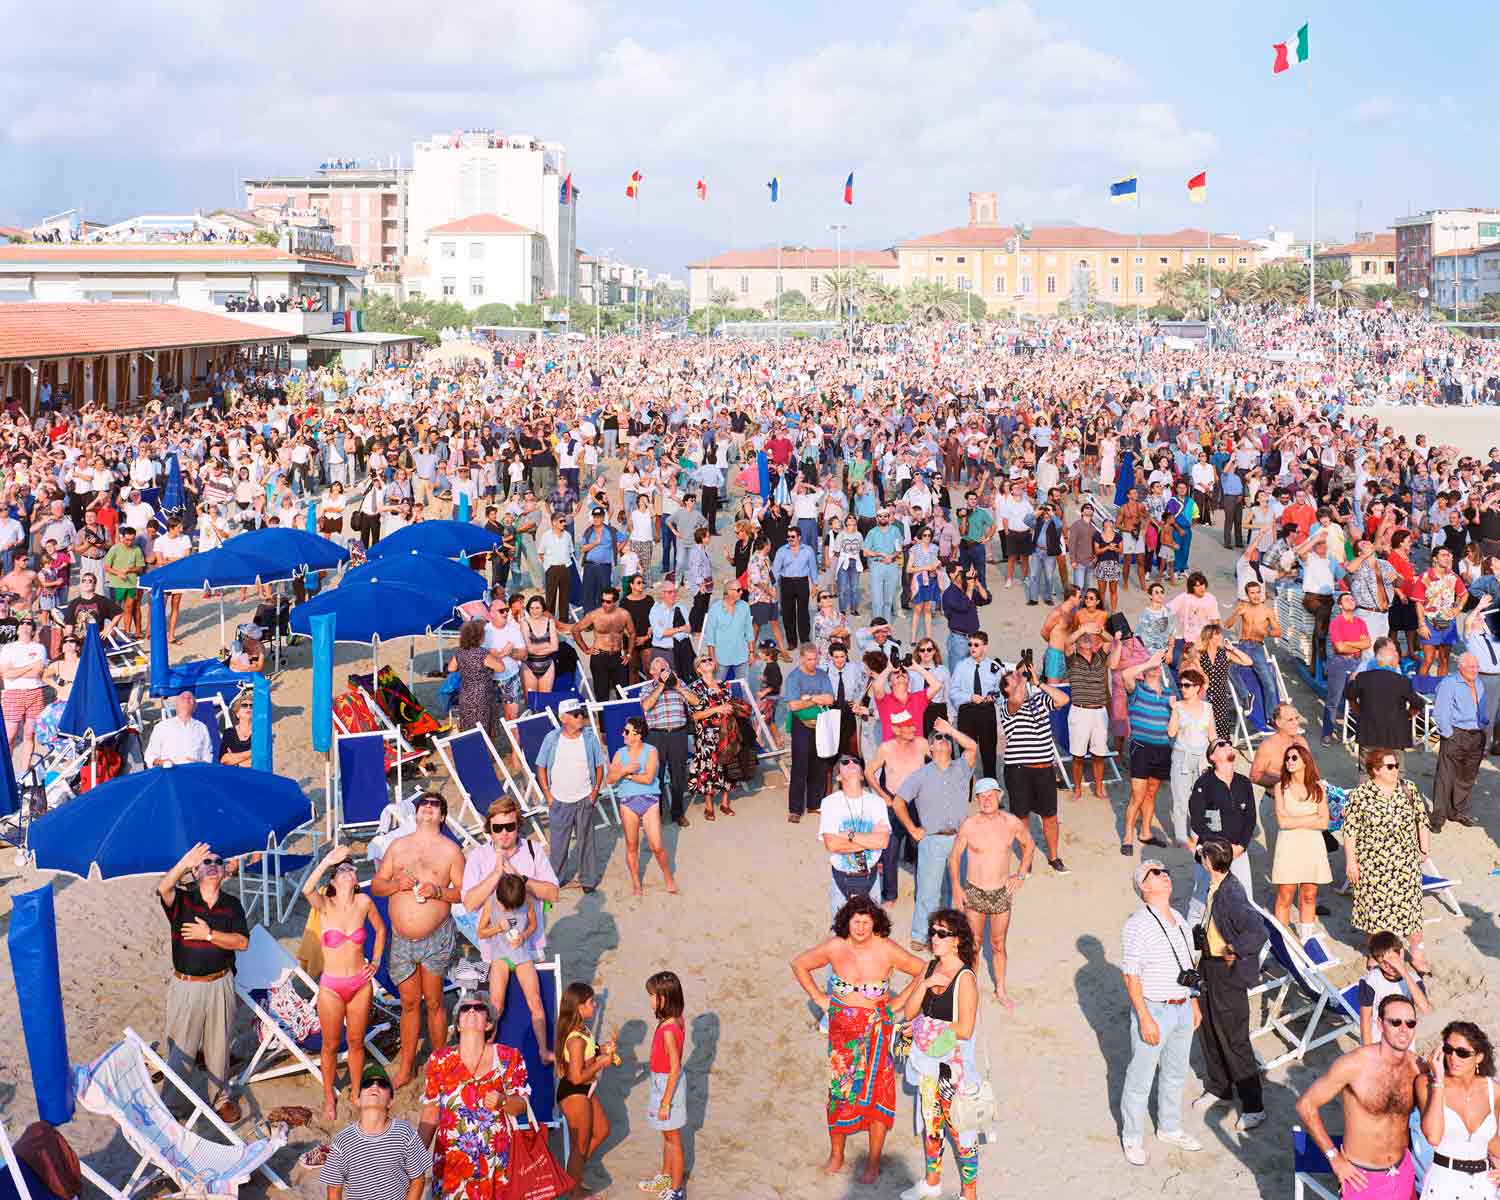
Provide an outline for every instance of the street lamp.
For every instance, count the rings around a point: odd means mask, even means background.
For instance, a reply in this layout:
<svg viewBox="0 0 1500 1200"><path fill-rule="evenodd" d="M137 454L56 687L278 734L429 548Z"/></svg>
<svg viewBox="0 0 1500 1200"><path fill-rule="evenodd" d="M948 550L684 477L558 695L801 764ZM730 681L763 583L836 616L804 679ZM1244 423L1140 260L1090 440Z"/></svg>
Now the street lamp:
<svg viewBox="0 0 1500 1200"><path fill-rule="evenodd" d="M1416 294L1419 301L1425 308L1430 293L1426 287L1420 287Z"/></svg>
<svg viewBox="0 0 1500 1200"><path fill-rule="evenodd" d="M1210 395L1215 395L1213 373L1214 351L1214 332L1213 309L1214 304L1222 295L1221 289L1216 286L1210 286L1208 293L1210 302L1209 309L1209 319L1207 332L1208 346L1208 366Z"/></svg>

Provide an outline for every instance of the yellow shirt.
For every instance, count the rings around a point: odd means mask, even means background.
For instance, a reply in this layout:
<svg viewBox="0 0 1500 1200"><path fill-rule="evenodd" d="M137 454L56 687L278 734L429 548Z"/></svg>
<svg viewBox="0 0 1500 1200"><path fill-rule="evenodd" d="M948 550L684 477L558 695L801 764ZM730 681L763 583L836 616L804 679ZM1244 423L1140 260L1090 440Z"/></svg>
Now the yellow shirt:
<svg viewBox="0 0 1500 1200"><path fill-rule="evenodd" d="M1212 912L1214 903L1220 884L1216 883L1210 887L1207 898L1204 923L1206 932L1206 952L1210 955L1216 957L1222 957L1229 945L1218 930L1213 920Z"/></svg>

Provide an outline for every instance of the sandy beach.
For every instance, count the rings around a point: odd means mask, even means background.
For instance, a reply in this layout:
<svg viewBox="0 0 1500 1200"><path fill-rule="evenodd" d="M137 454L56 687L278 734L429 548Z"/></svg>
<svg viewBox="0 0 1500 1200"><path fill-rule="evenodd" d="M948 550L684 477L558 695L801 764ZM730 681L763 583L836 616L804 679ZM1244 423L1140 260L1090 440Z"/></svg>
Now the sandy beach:
<svg viewBox="0 0 1500 1200"><path fill-rule="evenodd" d="M630 899L620 840L604 833L605 885L594 895L564 891L548 930L566 980L585 979L604 991L604 1028L619 1031L623 1067L605 1073L599 1092L614 1129L587 1181L623 1198L658 1167L661 1140L644 1123L650 1011L643 980L666 967L684 980L688 1028L689 1193L697 1197L894 1197L921 1175L910 1092L901 1096L881 1181L871 1188L816 1172L827 1152L825 1043L787 962L825 936L827 862L812 823L786 824L784 775L772 768L756 793L736 802L737 816L708 824L694 808L692 828L667 832L682 895L668 896L652 872L643 899ZM980 1196L1286 1196L1290 1189L1289 1145L1295 1096L1335 1055L1329 1045L1266 1079L1267 1125L1239 1135L1233 1110L1186 1114L1186 1128L1205 1144L1192 1155L1148 1141L1149 1166L1126 1166L1118 1142L1118 1102L1128 1055L1128 1005L1119 970L1121 923L1139 904L1130 887L1130 864L1118 854L1118 822L1129 789L1122 782L1103 799L1062 800L1066 878L1040 865L1018 899L1009 944L1013 1016L988 999L979 1018L1001 1107L1000 1141L981 1150ZM168 934L149 878L98 883L58 876L55 886L71 1060L84 1063L131 1026L152 1042L162 1037ZM1487 1023L1500 996L1500 932L1493 914L1497 772L1487 759L1475 795L1480 828L1449 827L1434 840L1434 858L1461 886L1462 919L1446 914L1428 929L1436 1011L1419 1028L1418 1048L1429 1048L1444 1021L1461 1016ZM274 684L276 766L322 802L323 765L309 747L309 652L303 644ZM0 949L0 1113L14 1136L35 1116L9 956ZM1391 409L1389 424L1479 452L1497 437L1491 411ZM990 568L995 600L983 613L994 651L1005 658L1032 644L1045 609L1025 607L1022 589L1006 590ZM63 1131L81 1155L105 1172L124 1161L123 1144L110 1121L83 1113ZM1332 978L1342 988L1364 969L1349 922L1350 901L1323 889L1327 928L1343 962ZM348 1122L346 1106L336 1125L300 1128L274 1164L308 1200L324 1195L315 1173L295 1166L296 1156ZM251 1117L284 1103L318 1104L318 1085L305 1075L258 1085L243 1100ZM1200 527L1192 555L1223 603L1232 596L1234 555ZM218 608L193 596L184 604L185 657L214 652ZM8 922L12 896L48 881L0 851L0 927ZM1158 851L1172 871L1176 904L1185 910L1192 876L1186 851ZM1252 862L1258 900L1269 903L1266 803ZM1353 759L1332 747L1317 754L1324 774L1337 784L1353 783ZM913 876L903 871L893 936L907 940ZM339 646L334 685L370 660L358 646ZM301 905L274 933L294 951L308 912ZM1409 759L1412 776L1428 792L1435 758L1430 753ZM420 1090L414 1085L398 1095L398 1111L414 1118ZM1294 682L1304 719L1314 725L1317 701ZM1133 622L1143 599L1133 588L1121 600ZM854 1171L863 1164L864 1138L850 1139ZM945 1161L945 1195L958 1188L951 1157ZM407 652L401 645L385 658L404 672ZM1198 1051L1184 1100L1197 1096ZM241 1017L241 1051L248 1054L248 1022ZM267 1194L258 1179L242 1195Z"/></svg>

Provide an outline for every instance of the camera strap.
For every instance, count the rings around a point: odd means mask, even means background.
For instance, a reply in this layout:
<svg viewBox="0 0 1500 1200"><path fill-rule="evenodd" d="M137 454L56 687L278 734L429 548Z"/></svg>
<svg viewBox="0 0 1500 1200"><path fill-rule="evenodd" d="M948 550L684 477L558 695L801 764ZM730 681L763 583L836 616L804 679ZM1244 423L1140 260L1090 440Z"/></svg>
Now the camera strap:
<svg viewBox="0 0 1500 1200"><path fill-rule="evenodd" d="M1180 972L1188 969L1182 962L1170 934L1158 915L1147 905L1147 909L1160 928L1169 945ZM1188 955L1191 961L1191 950Z"/></svg>

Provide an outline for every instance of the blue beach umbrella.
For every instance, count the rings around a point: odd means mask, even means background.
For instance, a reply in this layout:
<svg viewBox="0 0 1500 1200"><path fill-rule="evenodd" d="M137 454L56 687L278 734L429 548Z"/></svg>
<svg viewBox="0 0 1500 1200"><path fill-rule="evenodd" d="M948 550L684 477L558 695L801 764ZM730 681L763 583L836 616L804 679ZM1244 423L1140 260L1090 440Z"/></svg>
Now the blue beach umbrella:
<svg viewBox="0 0 1500 1200"><path fill-rule="evenodd" d="M165 483L161 495L160 506L164 514L183 513L188 505L177 454L174 450L167 455L166 464Z"/></svg>
<svg viewBox="0 0 1500 1200"><path fill-rule="evenodd" d="M440 625L451 615L452 605L448 596L426 588L398 582L347 582L292 609L290 620L292 631L310 637L312 617L327 613L335 615L335 641L368 644L404 637L419 636Z"/></svg>
<svg viewBox="0 0 1500 1200"><path fill-rule="evenodd" d="M406 526L381 539L369 551L367 557L372 560L415 551L447 558L486 553L496 550L503 540L500 534L492 532L481 526L454 521L433 520Z"/></svg>
<svg viewBox="0 0 1500 1200"><path fill-rule="evenodd" d="M241 533L227 540L222 548L248 554L275 562L282 571L281 578L311 570L327 570L336 568L348 558L347 548L307 530L283 527L267 527Z"/></svg>
<svg viewBox="0 0 1500 1200"><path fill-rule="evenodd" d="M121 709L115 686L96 624L90 623L87 628L73 685L59 722L60 732L81 737L91 732L97 740L127 727L128 723Z"/></svg>
<svg viewBox="0 0 1500 1200"><path fill-rule="evenodd" d="M389 555L346 571L340 586L345 587L358 583L399 583L445 593L452 602L449 607L484 597L487 589L484 579L472 569L450 559L426 553L411 552L407 554Z"/></svg>
<svg viewBox="0 0 1500 1200"><path fill-rule="evenodd" d="M103 784L32 822L29 828L29 848L37 867L87 877L95 867L102 878L160 874L173 867L194 844L207 841L221 855L231 857L264 850L272 834L279 840L309 819L311 804L295 780L249 768L197 763L124 774Z"/></svg>

